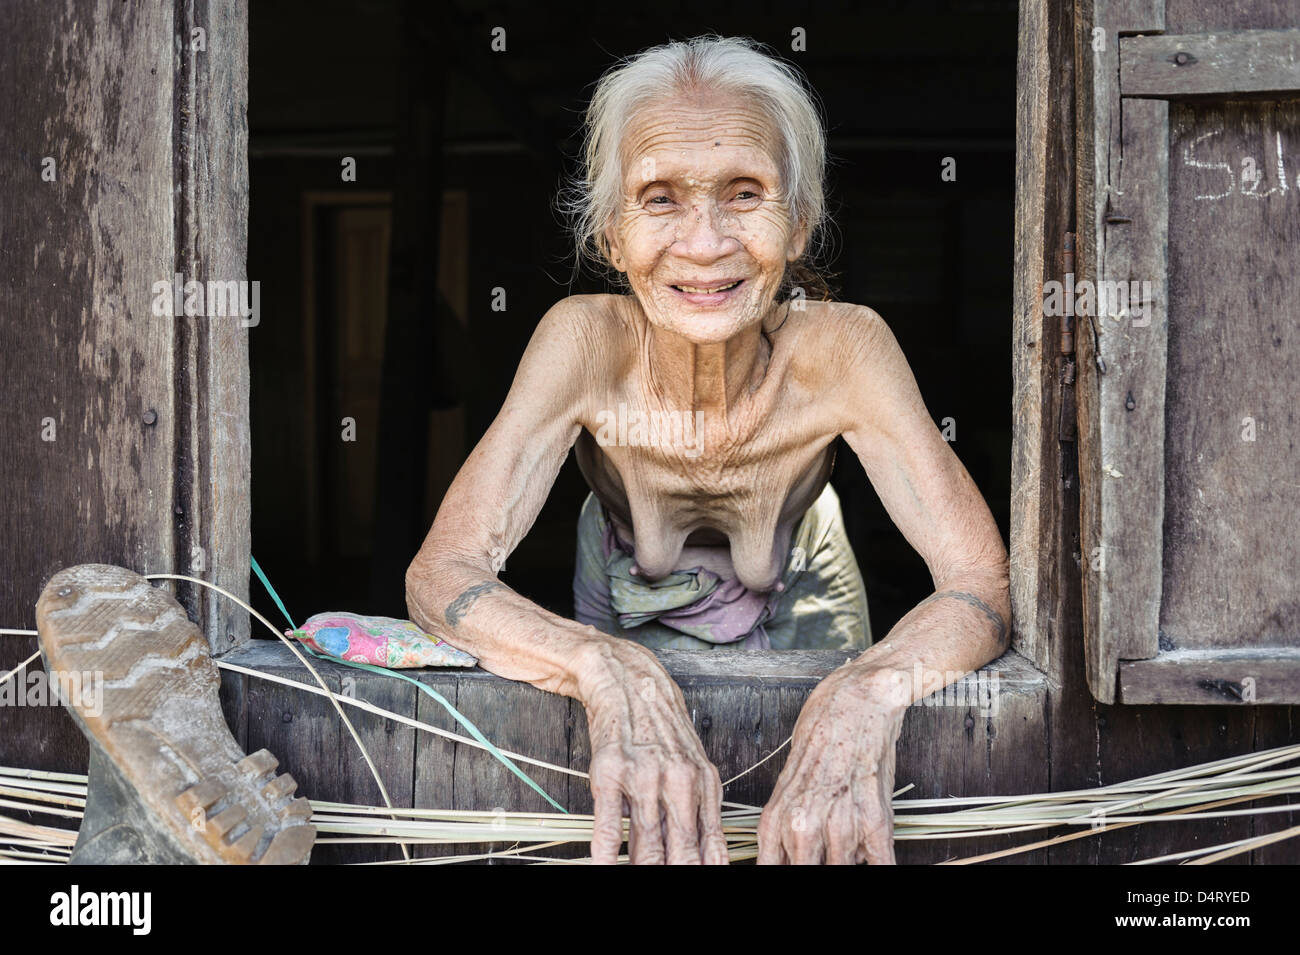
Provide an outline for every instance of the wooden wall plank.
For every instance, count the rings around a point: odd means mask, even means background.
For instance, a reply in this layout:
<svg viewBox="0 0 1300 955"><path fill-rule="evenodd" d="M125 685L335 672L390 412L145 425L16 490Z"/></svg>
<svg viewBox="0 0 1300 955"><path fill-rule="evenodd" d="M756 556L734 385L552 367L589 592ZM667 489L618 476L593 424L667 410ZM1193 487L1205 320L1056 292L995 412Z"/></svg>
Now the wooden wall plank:
<svg viewBox="0 0 1300 955"><path fill-rule="evenodd" d="M1166 32L1173 34L1186 34L1200 32L1220 32L1253 29L1287 29L1300 24L1300 0L1239 0L1227 3L1222 0L1166 0Z"/></svg>
<svg viewBox="0 0 1300 955"><path fill-rule="evenodd" d="M591 746L586 715L584 707L575 700L570 700L567 728L569 743L569 767L585 773L590 768L591 754ZM582 777L568 776L568 805L571 812L593 813L594 807L588 783Z"/></svg>
<svg viewBox="0 0 1300 955"><path fill-rule="evenodd" d="M219 696L224 718L235 739L244 750L248 752L248 678L241 674L222 670Z"/></svg>
<svg viewBox="0 0 1300 955"><path fill-rule="evenodd" d="M1152 471L1163 459L1149 442L1162 437L1164 314L1161 309L1145 327L1134 328L1126 315L1117 321L1092 315L1078 317L1078 396L1085 645L1088 683L1099 701L1114 700L1117 662L1121 656L1137 658L1154 655L1158 606L1158 569L1160 530L1158 500L1162 490ZM1167 163L1162 168L1164 103L1126 101L1121 109L1118 86L1120 34L1164 30L1163 3L1084 1L1079 10L1077 113L1078 117L1078 281L1146 279L1162 303ZM1158 364L1161 373L1158 383L1152 371ZM1128 394L1136 388L1131 409Z"/></svg>
<svg viewBox="0 0 1300 955"><path fill-rule="evenodd" d="M1261 93L1283 94L1300 91L1300 29L1284 30L1245 30L1230 32L1135 37L1121 39L1120 95L1173 98L1228 94Z"/></svg>
<svg viewBox="0 0 1300 955"><path fill-rule="evenodd" d="M1098 624L1103 638L1114 643L1117 656L1128 660L1149 657L1157 653L1164 506L1166 345L1168 336L1167 255L1169 224L1168 183L1168 104L1161 101L1125 100L1121 109L1118 177L1100 226L1106 237L1098 268L1096 316L1093 320L1100 376L1098 400L1099 458L1090 463L1090 473L1100 485L1101 507ZM1122 283L1118 300L1103 305L1101 292L1110 283Z"/></svg>
<svg viewBox="0 0 1300 955"><path fill-rule="evenodd" d="M413 807L416 730L398 722L353 708L348 711L348 715L370 755L393 805L401 807ZM339 678L342 693L411 718L417 717L419 690L409 683L362 671L350 670ZM370 770L347 730L342 726L340 735L339 776L345 801L376 806L384 805L382 796ZM339 846L337 852L339 862L367 862L402 858L398 846Z"/></svg>
<svg viewBox="0 0 1300 955"><path fill-rule="evenodd" d="M1045 791L1050 788L1046 680L1024 661L1014 658L991 666L908 709L899 743L895 788L915 784L900 800L938 798L948 795L990 795ZM927 864L989 852L1024 844L1028 840L1011 835L968 839L900 841L895 850L899 863ZM1009 864L1027 864L1045 861L1045 854L1037 851L1008 857Z"/></svg>
<svg viewBox="0 0 1300 955"><path fill-rule="evenodd" d="M739 681L732 685L686 685L683 692L693 725L710 760L719 767L722 783L756 763L778 746L784 740L764 741L764 701L782 692L782 688L758 686L752 683ZM760 790L761 780L750 773L724 788L723 800L761 806L761 800L771 789ZM801 691L801 697L806 698L806 691Z"/></svg>
<svg viewBox="0 0 1300 955"><path fill-rule="evenodd" d="M242 278L246 222L246 9L238 3L210 13L204 5L126 5L104 1L63 8L36 3L5 4L0 29L10 42L0 72L7 89L24 89L23 107L0 116L0 138L17 148L6 159L6 181L13 183L0 216L0 265L13 305L0 347L7 359L2 397L6 406L21 410L0 420L0 443L10 451L0 463L7 503L0 509L0 535L10 546L0 573L0 613L8 626L30 625L34 601L45 580L61 567L87 562L110 562L144 573L195 571L246 595L247 542L247 398L246 353L223 326L154 314L155 282L171 282L192 251L219 277ZM0 759L48 769L84 770L87 748L62 715L51 709L6 713ZM248 638L248 619L228 602L169 585L196 615L215 648ZM193 51L177 11L207 28L208 50ZM0 670L15 665L20 644L0 643ZM202 547L202 571L192 564L194 544Z"/></svg>
<svg viewBox="0 0 1300 955"><path fill-rule="evenodd" d="M1013 647L1045 671L1051 665L1048 633L1051 618L1047 582L1055 567L1050 535L1045 534L1044 518L1056 495L1051 471L1053 458L1052 395L1057 381L1052 374L1057 343L1043 314L1042 283L1054 276L1050 232L1065 233L1068 220L1058 214L1049 223L1049 206L1055 207L1060 178L1049 178L1049 128L1052 124L1049 4L1044 0L1027 0L1020 4L1017 84L1016 189L1012 329L1013 390L1010 534L1010 585Z"/></svg>
<svg viewBox="0 0 1300 955"><path fill-rule="evenodd" d="M1114 699L1114 683L1097 675L1113 674L1118 657L1099 663L1096 622L1097 576L1087 569L1083 580L1088 602L1082 605L1088 639L1068 642L1049 699L1051 790L1083 788L1171 769L1197 759L1219 759L1249 751L1253 744L1238 730L1261 714L1290 710L1282 707L1213 707L1223 720L1212 724L1205 715L1209 707L1140 707L1099 704L1097 699ZM1115 5L1082 0L1077 5L1076 50L1079 64L1076 107L1080 119L1076 167L1078 185L1079 279L1096 279L1096 265L1105 236L1096 232L1104 217L1114 154L1107 136L1116 120L1105 94L1109 80L1118 74L1118 62L1112 57L1118 32L1162 32L1164 27L1181 32L1207 28L1235 29L1253 25L1268 26L1262 3L1224 5L1212 0L1203 3L1205 19L1195 23L1185 19L1189 0L1168 0L1167 22L1153 16L1123 20L1106 31L1107 43L1102 52L1093 48L1093 28L1115 12ZM1079 350L1079 416L1081 469L1087 468L1097 446L1098 393L1095 343L1086 322L1075 340ZM1132 861L1142 856L1130 830L1118 830L1059 844L1048 851L1052 864L1089 864ZM1097 482L1085 472L1082 487L1082 527L1088 568L1099 522ZM1166 827L1167 847L1184 848L1213 839L1213 825L1188 822ZM1064 586L1060 611L1061 627L1066 630L1079 625L1080 596ZM1286 719L1274 719L1273 735L1255 734L1254 749L1288 742ZM1269 862L1295 861L1300 855L1295 841L1281 844ZM1066 492L1051 520L1058 524L1072 521L1071 494ZM1194 748L1186 740L1198 735L1202 738Z"/></svg>
<svg viewBox="0 0 1300 955"><path fill-rule="evenodd" d="M498 747L562 766L569 766L569 699L522 684L498 679L483 673L488 679L466 678L465 674L455 674L455 707ZM449 762L442 765L450 771L451 786L450 801L439 808L514 811L556 812L549 802L483 749L456 744ZM518 767L568 811L569 776L522 762ZM421 702L421 713L430 712L439 725L467 735L435 701ZM483 846L467 844L443 847L445 854L482 852Z"/></svg>
<svg viewBox="0 0 1300 955"><path fill-rule="evenodd" d="M248 12L246 0L196 0L178 6L181 66L177 76L178 140L175 177L182 197L176 224L177 270L201 281L248 282L246 268L249 194L247 109ZM262 316L180 318L177 349L184 357L178 368L178 387L188 422L177 449L181 485L175 518L178 564L192 569L179 571L209 580L247 601L251 531L248 339ZM187 607L207 636L215 653L250 639L249 616L226 598L205 589L188 596ZM203 29L206 49L195 49L194 30ZM201 555L202 566L195 566L194 555Z"/></svg>
<svg viewBox="0 0 1300 955"><path fill-rule="evenodd" d="M323 697L272 682L248 678L247 752L266 748L279 760L279 772L288 772L298 782L298 794L310 798L343 801L345 792L341 763L343 747L354 745L343 728L329 700ZM312 851L311 864L328 864L340 862L345 856L336 845L320 844ZM333 693L341 692L338 668L322 668L322 675ZM293 678L308 682L312 677L299 667Z"/></svg>
<svg viewBox="0 0 1300 955"><path fill-rule="evenodd" d="M1300 697L1300 650L1294 648L1260 647L1201 650L1181 650L1163 651L1151 660L1122 662L1120 669L1120 696L1124 703L1152 703L1185 704L1200 703L1289 704Z"/></svg>
<svg viewBox="0 0 1300 955"><path fill-rule="evenodd" d="M4 200L0 208L0 269L7 303L0 339L5 371L0 383L0 542L0 619L6 627L33 628L35 602L45 581L63 566L106 561L147 573L172 571L173 454L175 431L171 319L151 314L152 283L172 277L172 77L174 67L172 5L102 2L60 6L19 0L0 5L0 33L6 40L0 63L0 86L18 95L0 114ZM0 761L65 772L85 770L87 748L59 708L18 707L0 714ZM34 640L0 637L0 672L6 672L30 653Z"/></svg>
<svg viewBox="0 0 1300 955"><path fill-rule="evenodd" d="M790 737L796 722L811 690L803 686L778 686L765 689L761 696L762 710L755 745L761 759L770 755ZM723 776L725 800L762 807L770 796L789 758L790 746L786 746L763 763L728 785L726 781L754 766L754 762L741 766L727 767Z"/></svg>
<svg viewBox="0 0 1300 955"><path fill-rule="evenodd" d="M1038 0L1022 4L1018 96L1017 228L1012 349L1014 381L1012 478L1011 581L1013 645L1054 681L1061 678L1079 644L1077 611L1073 611L1071 593L1078 589L1082 563L1077 515L1066 513L1066 502L1077 498L1075 378L1079 375L1073 350L1080 334L1063 335L1063 318L1045 314L1043 292L1045 281L1065 282L1065 236L1075 230L1076 101L1074 4L1063 0Z"/></svg>
<svg viewBox="0 0 1300 955"><path fill-rule="evenodd" d="M413 806L451 808L454 790L453 782L457 744L445 738L418 730L415 745L413 777ZM438 702L424 693L419 693L417 701L417 719L428 724L464 735L464 731ZM457 706L459 681L455 675L442 670L419 673L419 680L438 692L453 706ZM412 854L417 857L442 856L455 854L457 846L429 846L413 847ZM480 851L476 846L471 851Z"/></svg>
<svg viewBox="0 0 1300 955"><path fill-rule="evenodd" d="M501 680L465 680L458 689L456 708L497 746L560 765L568 765L568 699L524 684ZM458 745L454 761L452 803L446 808L515 811L556 811L545 799L484 750ZM563 775L523 764L519 767L563 806L568 784Z"/></svg>
<svg viewBox="0 0 1300 955"><path fill-rule="evenodd" d="M1166 462L1165 545L1160 626L1168 649L1300 647L1300 450L1294 385L1300 378L1300 277L1295 251L1300 229L1300 102L1278 103L1176 104L1171 108L1171 221L1181 226L1170 231L1170 319Z"/></svg>

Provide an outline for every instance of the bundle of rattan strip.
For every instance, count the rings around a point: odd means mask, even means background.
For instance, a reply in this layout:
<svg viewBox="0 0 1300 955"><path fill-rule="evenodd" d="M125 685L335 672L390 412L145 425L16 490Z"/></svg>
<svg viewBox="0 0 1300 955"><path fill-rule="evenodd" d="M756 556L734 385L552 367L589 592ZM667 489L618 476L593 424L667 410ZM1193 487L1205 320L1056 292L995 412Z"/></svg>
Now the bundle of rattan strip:
<svg viewBox="0 0 1300 955"><path fill-rule="evenodd" d="M1014 848L952 861L958 863L983 861L1124 827L1160 821L1221 818L1297 811L1293 804L1247 807L1242 804L1300 792L1300 765L1300 745L1289 745L1087 790L1013 796L894 800L896 840L970 838L1069 827L1074 831ZM584 863L590 860L551 858L543 853L558 846L591 841L592 816L575 814L392 808L321 802L313 802L320 844L468 844L484 846L480 853L396 861L388 864L443 864L503 858L562 864ZM0 809L79 820L85 794L85 777L0 767ZM35 824L0 814L0 857L8 862L65 862L76 835L74 829ZM1300 834L1300 827L1141 861L1137 864L1183 860L1204 863L1227 858ZM724 830L733 862L756 858L759 809L742 807L723 811Z"/></svg>

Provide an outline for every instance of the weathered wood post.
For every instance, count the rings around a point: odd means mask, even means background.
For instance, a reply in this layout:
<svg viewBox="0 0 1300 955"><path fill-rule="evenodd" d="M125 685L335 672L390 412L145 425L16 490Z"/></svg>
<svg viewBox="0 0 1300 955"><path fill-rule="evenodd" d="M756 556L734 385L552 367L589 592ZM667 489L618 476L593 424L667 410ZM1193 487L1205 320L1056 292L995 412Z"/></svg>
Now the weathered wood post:
<svg viewBox="0 0 1300 955"><path fill-rule="evenodd" d="M19 0L0 6L0 87L20 93L0 115L0 139L6 144L0 210L0 272L7 292L2 338L0 446L0 627L32 628L35 601L45 580L62 567L85 562L116 563L144 573L189 573L246 596L249 552L248 334L257 318L236 308L256 299L245 282L247 203L247 19L245 3L123 4L104 1L63 6ZM9 708L0 737L0 760L34 767L77 769L85 766L85 744L58 708ZM248 640L248 618L225 599L187 584L178 593L217 651ZM35 638L4 637L0 643L0 673L34 652ZM181 284L182 314L174 315L176 276L203 284L201 294Z"/></svg>

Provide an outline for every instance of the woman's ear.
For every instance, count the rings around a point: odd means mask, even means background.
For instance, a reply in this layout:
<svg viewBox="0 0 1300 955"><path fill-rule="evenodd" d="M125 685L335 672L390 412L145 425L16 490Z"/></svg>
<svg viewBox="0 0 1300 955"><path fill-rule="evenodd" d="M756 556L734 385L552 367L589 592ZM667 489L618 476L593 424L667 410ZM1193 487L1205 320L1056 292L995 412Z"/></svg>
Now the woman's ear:
<svg viewBox="0 0 1300 955"><path fill-rule="evenodd" d="M801 221L791 237L787 253L787 261L796 262L803 255L808 243L808 231L806 222Z"/></svg>
<svg viewBox="0 0 1300 955"><path fill-rule="evenodd" d="M621 248L618 243L617 238L612 227L605 230L604 235L607 251L607 256L611 265L620 272L626 272L626 267Z"/></svg>

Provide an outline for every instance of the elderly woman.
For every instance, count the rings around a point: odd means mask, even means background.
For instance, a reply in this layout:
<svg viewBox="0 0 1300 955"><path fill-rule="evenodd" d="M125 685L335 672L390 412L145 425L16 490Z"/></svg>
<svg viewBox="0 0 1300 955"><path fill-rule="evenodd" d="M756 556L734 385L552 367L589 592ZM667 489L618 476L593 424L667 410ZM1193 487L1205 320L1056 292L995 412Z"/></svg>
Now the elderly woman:
<svg viewBox="0 0 1300 955"><path fill-rule="evenodd" d="M952 676L978 668L1006 650L1009 606L1006 550L982 496L930 419L903 354L882 318L865 306L811 299L798 284L824 219L824 133L812 97L796 72L746 40L703 37L646 50L602 76L590 105L577 221L580 242L620 274L625 293L566 297L541 317L501 411L457 475L405 580L411 619L474 654L488 671L580 700L590 725L595 860L614 862L621 844L623 814L630 814L629 852L633 863L724 863L720 777L706 757L678 689L648 647L827 647L864 649L815 688L797 721L789 757L760 822L760 863L893 863L891 796L895 748L905 707L937 686L913 683L913 672ZM927 562L936 590L871 646L864 593L828 479L837 436L851 447L898 528ZM502 585L495 572L529 529L571 447L592 490L580 519L574 622L550 613Z"/></svg>

